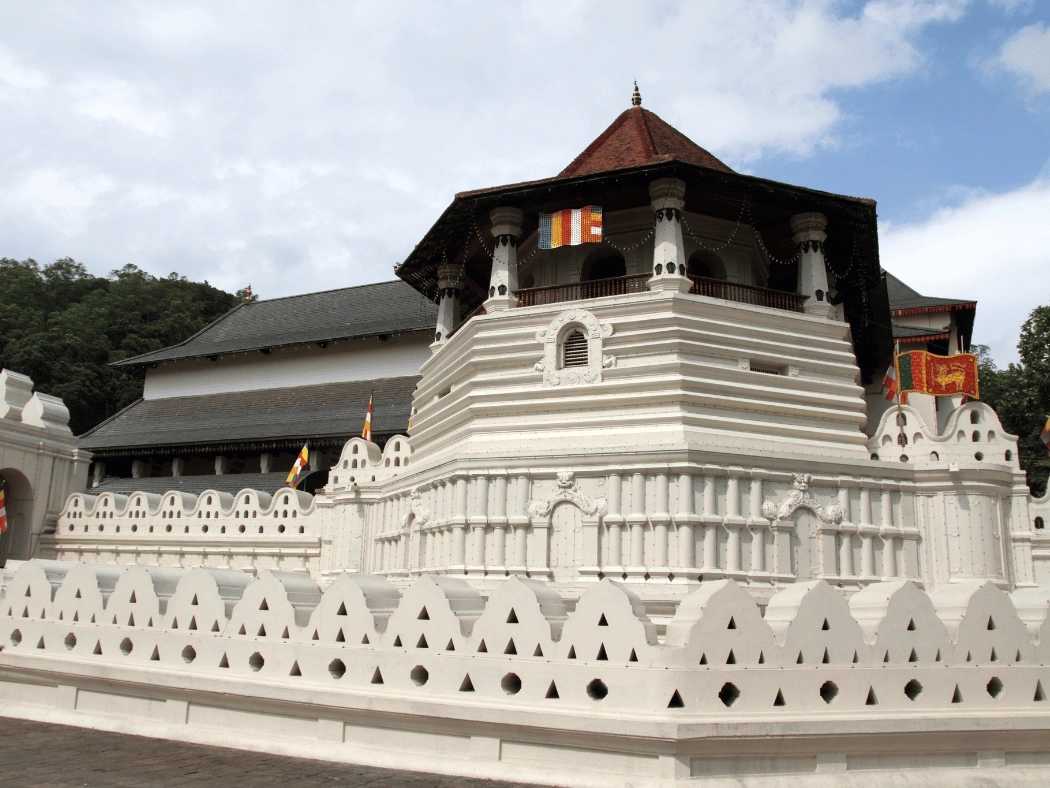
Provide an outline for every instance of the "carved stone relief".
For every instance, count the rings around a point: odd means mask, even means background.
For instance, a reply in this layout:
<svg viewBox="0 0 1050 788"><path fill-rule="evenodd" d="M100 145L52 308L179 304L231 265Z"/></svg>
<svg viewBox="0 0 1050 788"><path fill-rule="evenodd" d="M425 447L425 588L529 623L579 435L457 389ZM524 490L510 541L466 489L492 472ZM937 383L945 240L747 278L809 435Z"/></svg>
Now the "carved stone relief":
<svg viewBox="0 0 1050 788"><path fill-rule="evenodd" d="M427 524L432 518L431 510L423 505L422 497L418 490L414 488L409 496L409 510L405 513L401 519L400 526L402 530L406 529L414 518L418 525L421 527Z"/></svg>
<svg viewBox="0 0 1050 788"><path fill-rule="evenodd" d="M561 312L547 327L537 331L536 339L543 344L543 357L533 367L538 372L542 372L545 386L575 385L597 383L602 380L602 370L615 366L615 357L603 355L603 340L613 333L612 325L602 323L589 311L581 309L571 309ZM565 335L574 328L582 330L588 341L588 362L586 366L560 368L559 357L559 346Z"/></svg>
<svg viewBox="0 0 1050 788"><path fill-rule="evenodd" d="M559 503L566 502L572 503L586 515L604 517L608 510L606 498L591 499L579 490L579 484L572 471L559 471L556 489L545 499L535 499L529 502L527 510L530 517L538 518L549 517L553 510Z"/></svg>
<svg viewBox="0 0 1050 788"><path fill-rule="evenodd" d="M764 502L762 506L762 515L771 520L786 520L798 509L806 509L814 513L824 523L836 525L842 522L844 515L843 508L836 503L821 507L808 491L813 477L809 474L793 474L793 488L779 505L771 501Z"/></svg>

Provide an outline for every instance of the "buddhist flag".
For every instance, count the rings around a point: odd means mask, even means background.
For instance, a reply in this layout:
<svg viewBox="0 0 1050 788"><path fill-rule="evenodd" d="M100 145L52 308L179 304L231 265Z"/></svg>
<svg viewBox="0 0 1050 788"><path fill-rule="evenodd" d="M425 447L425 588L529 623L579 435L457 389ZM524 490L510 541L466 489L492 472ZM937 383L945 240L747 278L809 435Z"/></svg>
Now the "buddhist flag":
<svg viewBox="0 0 1050 788"><path fill-rule="evenodd" d="M576 245L587 243L600 243L602 239L602 206L588 206L580 209L566 209L553 213L541 213L539 217L539 249L551 249L563 246Z"/></svg>
<svg viewBox="0 0 1050 788"><path fill-rule="evenodd" d="M898 399L898 394L896 374L896 365L891 363L884 377L883 385L885 392L885 399L890 402L894 402Z"/></svg>
<svg viewBox="0 0 1050 788"><path fill-rule="evenodd" d="M910 351L897 355L896 359L898 388L901 393L913 391L934 396L964 395L979 400L977 357L971 354L960 354L949 356L940 356L924 351Z"/></svg>
<svg viewBox="0 0 1050 788"><path fill-rule="evenodd" d="M416 414L416 408L414 405L411 410L408 422L407 429L409 432L412 428L412 423L414 418Z"/></svg>
<svg viewBox="0 0 1050 788"><path fill-rule="evenodd" d="M286 479L286 484L295 490L302 472L307 466L309 457L308 443L304 445L293 465Z"/></svg>
<svg viewBox="0 0 1050 788"><path fill-rule="evenodd" d="M4 491L0 489L0 534L5 533L7 529L7 520L5 496Z"/></svg>
<svg viewBox="0 0 1050 788"><path fill-rule="evenodd" d="M363 426L361 437L367 441L372 441L372 427L373 405L373 397L371 393Z"/></svg>
<svg viewBox="0 0 1050 788"><path fill-rule="evenodd" d="M1049 453L1050 451L1050 417L1048 417L1047 421L1040 434L1041 439L1047 447ZM4 522L2 515L3 509L1 507L0 509L0 522ZM0 493L0 507L2 506L2 493Z"/></svg>

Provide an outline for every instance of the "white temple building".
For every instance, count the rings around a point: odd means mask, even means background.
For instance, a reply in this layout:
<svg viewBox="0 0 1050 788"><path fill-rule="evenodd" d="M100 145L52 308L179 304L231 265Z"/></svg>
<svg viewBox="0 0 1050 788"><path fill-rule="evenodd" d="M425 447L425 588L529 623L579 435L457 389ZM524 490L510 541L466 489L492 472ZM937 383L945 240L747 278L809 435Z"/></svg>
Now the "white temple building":
<svg viewBox="0 0 1050 788"><path fill-rule="evenodd" d="M730 779L780 786L849 773L856 786L922 776L926 785L1044 785L1050 776L1050 541L1043 528L1050 500L1030 497L1015 443L988 405L945 401L890 407L880 386L896 342L954 353L968 349L974 304L922 297L880 270L875 203L737 174L635 102L557 177L459 194L397 270L401 282L302 297L345 306L290 337L278 335L283 300L245 304L182 345L130 361L148 366L143 400L92 431L80 446L95 453L94 486L65 500L54 532L40 535L35 560L8 569L0 611L0 694L8 714L369 763L507 778L557 785L662 785ZM540 215L600 205L602 242L540 248ZM318 442L317 487L288 490L275 478L305 438ZM275 386L295 373L309 390L299 425L281 423L282 404L304 395ZM353 437L374 387L382 442Z"/></svg>

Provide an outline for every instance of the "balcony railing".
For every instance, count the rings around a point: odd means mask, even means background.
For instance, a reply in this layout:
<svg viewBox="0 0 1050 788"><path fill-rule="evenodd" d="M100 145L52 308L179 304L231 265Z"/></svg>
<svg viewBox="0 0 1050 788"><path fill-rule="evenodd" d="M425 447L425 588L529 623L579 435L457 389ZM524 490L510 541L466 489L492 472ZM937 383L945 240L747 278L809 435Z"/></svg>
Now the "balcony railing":
<svg viewBox="0 0 1050 788"><path fill-rule="evenodd" d="M646 273L634 275L559 285L532 288L514 291L519 307L525 307L638 293L647 291L646 283L652 274Z"/></svg>
<svg viewBox="0 0 1050 788"><path fill-rule="evenodd" d="M651 277L650 272L606 279L526 289L514 291L520 307L543 305L644 292L648 291L646 283ZM703 277L689 276L693 284L689 293L730 301L802 313L805 298L799 294L735 283Z"/></svg>

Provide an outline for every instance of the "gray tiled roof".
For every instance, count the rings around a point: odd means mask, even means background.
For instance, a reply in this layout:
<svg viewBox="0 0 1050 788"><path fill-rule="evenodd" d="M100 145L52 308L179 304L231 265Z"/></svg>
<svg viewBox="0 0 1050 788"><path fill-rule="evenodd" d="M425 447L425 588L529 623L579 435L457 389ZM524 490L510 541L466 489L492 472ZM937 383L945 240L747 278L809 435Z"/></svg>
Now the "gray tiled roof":
<svg viewBox="0 0 1050 788"><path fill-rule="evenodd" d="M956 306L970 305L976 302L971 300L932 297L924 296L908 286L887 271L885 274L891 312L902 310L921 308Z"/></svg>
<svg viewBox="0 0 1050 788"><path fill-rule="evenodd" d="M892 322L892 330L893 338L903 340L936 335L947 334L950 332L948 328L941 329L926 327L902 325L896 322Z"/></svg>
<svg viewBox="0 0 1050 788"><path fill-rule="evenodd" d="M129 366L313 342L434 329L438 308L404 281L394 281L241 304L195 335L180 344L120 361L117 365Z"/></svg>
<svg viewBox="0 0 1050 788"><path fill-rule="evenodd" d="M374 391L373 431L378 434L405 433L418 376L308 386L145 400L141 399L80 437L80 447L93 451L103 450L247 443L335 436L352 436L361 432L370 392Z"/></svg>
<svg viewBox="0 0 1050 788"><path fill-rule="evenodd" d="M110 478L86 491L93 495L108 492L120 494L128 494L137 492L163 494L169 491L177 491L196 494L209 490L236 494L244 489L256 490L272 494L286 486L287 472L256 474L201 475L176 477Z"/></svg>

